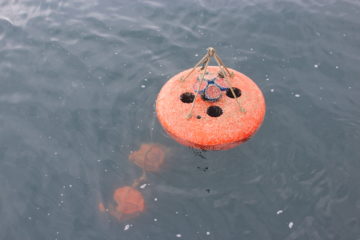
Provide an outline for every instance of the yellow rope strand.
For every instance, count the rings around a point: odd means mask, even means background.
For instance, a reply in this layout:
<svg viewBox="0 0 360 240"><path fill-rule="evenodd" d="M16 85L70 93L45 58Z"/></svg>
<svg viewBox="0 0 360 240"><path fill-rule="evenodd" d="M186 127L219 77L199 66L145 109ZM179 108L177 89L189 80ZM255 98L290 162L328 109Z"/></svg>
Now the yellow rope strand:
<svg viewBox="0 0 360 240"><path fill-rule="evenodd" d="M194 72L197 67L205 62L208 56L208 54L205 54L204 56L193 68L185 77L181 77L180 80L181 81L183 82L184 81Z"/></svg>
<svg viewBox="0 0 360 240"><path fill-rule="evenodd" d="M230 72L226 66L224 64L219 56L215 53L214 52L214 57L218 64L225 68L225 69L228 74L228 77L229 75L231 79L233 75L234 74L230 73Z"/></svg>
<svg viewBox="0 0 360 240"><path fill-rule="evenodd" d="M221 60L215 53L215 55L214 57L219 66L220 69L224 76L224 78L229 87L231 92L237 103L239 107L241 112L246 112L244 108L242 107L239 99L237 98L233 88L228 78L228 76L230 76L229 70L223 65ZM227 70L228 74L225 72L224 67Z"/></svg>
<svg viewBox="0 0 360 240"><path fill-rule="evenodd" d="M199 91L203 81L204 80L208 65L210 61L210 57L207 56L206 62L205 64L204 71L201 78L200 85L199 83L198 88L195 95L191 108L189 112L186 116L186 119L190 119L192 116L193 108L194 108L197 97L199 95Z"/></svg>
<svg viewBox="0 0 360 240"><path fill-rule="evenodd" d="M146 176L146 172L143 168L143 172L142 174L139 178L135 179L131 186L134 188L137 188L142 182L146 180L147 174Z"/></svg>

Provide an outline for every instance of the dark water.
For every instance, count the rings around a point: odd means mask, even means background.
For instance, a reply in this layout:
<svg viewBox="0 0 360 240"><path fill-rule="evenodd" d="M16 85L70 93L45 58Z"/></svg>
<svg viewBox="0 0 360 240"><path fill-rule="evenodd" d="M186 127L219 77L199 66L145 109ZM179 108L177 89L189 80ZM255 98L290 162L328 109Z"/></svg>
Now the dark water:
<svg viewBox="0 0 360 240"><path fill-rule="evenodd" d="M360 4L359 0L233 1L93 1L23 1L9 0L0 3L0 239L165 239L350 239L360 239L360 67ZM193 65L210 45L215 47L226 64L250 76L263 90L267 103L267 113L263 126L254 138L235 149L218 152L200 152L177 144L164 133L154 114L154 101L161 86L174 74ZM144 142L157 142L171 148L172 154L162 172L149 174L146 188L142 189L147 207L145 213L134 219L121 222L98 211L97 203L111 201L113 189L130 184L142 172L128 160L128 154Z"/></svg>

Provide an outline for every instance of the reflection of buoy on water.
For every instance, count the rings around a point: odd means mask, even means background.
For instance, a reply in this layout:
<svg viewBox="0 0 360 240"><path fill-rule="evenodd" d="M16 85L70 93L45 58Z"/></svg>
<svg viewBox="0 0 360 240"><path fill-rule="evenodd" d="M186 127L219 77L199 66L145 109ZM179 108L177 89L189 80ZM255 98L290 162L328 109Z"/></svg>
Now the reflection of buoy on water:
<svg viewBox="0 0 360 240"><path fill-rule="evenodd" d="M123 220L131 218L137 216L145 210L145 204L144 199L142 194L134 188L129 186L126 186L116 189L113 195L114 202L116 203L116 206L110 205L107 210L101 202L98 206L100 212L109 212L109 214L115 217L119 220Z"/></svg>
<svg viewBox="0 0 360 240"><path fill-rule="evenodd" d="M150 171L155 172L160 170L165 161L165 158L168 151L166 147L162 145L153 143L149 143L147 144L141 144L139 150L132 152L129 156L129 160L133 162L138 166L145 170L146 171Z"/></svg>
<svg viewBox="0 0 360 240"><path fill-rule="evenodd" d="M207 53L198 63L195 67L179 73L166 82L158 95L156 102L156 110L159 121L168 134L182 144L193 147L208 150L222 150L234 147L250 138L261 125L265 114L265 101L262 92L254 82L248 77L241 73L229 68L225 67L213 48L209 48ZM214 57L219 66L208 66L211 57Z"/></svg>

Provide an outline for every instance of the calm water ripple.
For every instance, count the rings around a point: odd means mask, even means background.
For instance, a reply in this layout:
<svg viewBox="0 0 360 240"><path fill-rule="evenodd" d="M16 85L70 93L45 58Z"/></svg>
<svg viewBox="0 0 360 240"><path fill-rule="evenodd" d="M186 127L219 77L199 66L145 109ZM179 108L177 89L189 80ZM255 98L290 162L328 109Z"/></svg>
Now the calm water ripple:
<svg viewBox="0 0 360 240"><path fill-rule="evenodd" d="M0 215L0 239L196 239L360 239L360 154L358 150L360 141L360 4L358 0L328 1L310 0L202 1L119 1L63 1L10 0L0 2ZM203 152L178 145L164 133L154 115L154 101L161 86L174 74L193 65L210 45L215 47L225 63L251 77L263 90L267 103L267 114L263 126L254 138L237 148L220 152ZM128 155L144 142L158 142L170 148L171 153L162 172L149 174L146 187L140 189L146 201L146 211L136 218L121 222L98 211L98 202L110 202L115 189L132 183L142 172L128 160Z"/></svg>

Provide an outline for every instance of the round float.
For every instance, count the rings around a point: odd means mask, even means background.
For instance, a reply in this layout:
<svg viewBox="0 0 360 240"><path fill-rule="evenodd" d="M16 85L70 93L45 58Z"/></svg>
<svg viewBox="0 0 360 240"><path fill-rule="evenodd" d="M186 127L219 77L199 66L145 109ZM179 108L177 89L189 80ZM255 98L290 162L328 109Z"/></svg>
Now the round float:
<svg viewBox="0 0 360 240"><path fill-rule="evenodd" d="M266 110L264 97L260 89L250 78L235 70L228 68L225 69L232 75L224 78L224 68L216 66L206 66L205 72L201 73L204 68L197 69L195 68L186 70L177 74L167 81L160 91L156 101L156 108L157 116L161 124L168 134L180 143L189 146L206 150L224 150L234 147L250 138L262 124ZM187 80L183 80L185 75Z"/></svg>

